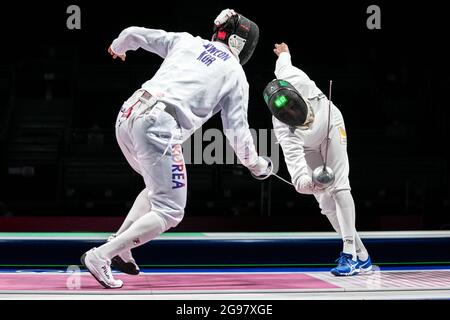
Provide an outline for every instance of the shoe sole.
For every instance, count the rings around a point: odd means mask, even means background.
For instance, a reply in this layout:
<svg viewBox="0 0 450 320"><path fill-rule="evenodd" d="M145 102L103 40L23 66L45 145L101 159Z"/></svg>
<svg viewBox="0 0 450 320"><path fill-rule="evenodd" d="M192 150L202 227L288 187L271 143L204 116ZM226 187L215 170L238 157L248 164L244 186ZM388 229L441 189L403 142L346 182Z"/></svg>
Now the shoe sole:
<svg viewBox="0 0 450 320"><path fill-rule="evenodd" d="M111 266L127 274L132 275L139 275L140 271L140 269L136 269L135 264L134 264L130 262L126 262L119 256L115 256L115 257L111 259Z"/></svg>
<svg viewBox="0 0 450 320"><path fill-rule="evenodd" d="M373 267L371 264L369 267L365 268L360 268L360 273L367 273L372 272Z"/></svg>
<svg viewBox="0 0 450 320"><path fill-rule="evenodd" d="M357 272L354 272L356 273L348 274L350 273L346 274L339 274L331 273L335 276L340 277L352 276L355 276L361 273Z"/></svg>
<svg viewBox="0 0 450 320"><path fill-rule="evenodd" d="M331 273L335 276L341 277L346 276L355 276L359 274L360 274L361 271L359 270L355 270L351 273L336 273L332 271L329 272Z"/></svg>
<svg viewBox="0 0 450 320"><path fill-rule="evenodd" d="M81 260L80 258L82 264L90 273L97 281L99 283L105 288L108 289L118 289L122 287L112 287L108 285L103 281L96 276L90 269L87 265L86 262L86 253L85 253L81 256Z"/></svg>

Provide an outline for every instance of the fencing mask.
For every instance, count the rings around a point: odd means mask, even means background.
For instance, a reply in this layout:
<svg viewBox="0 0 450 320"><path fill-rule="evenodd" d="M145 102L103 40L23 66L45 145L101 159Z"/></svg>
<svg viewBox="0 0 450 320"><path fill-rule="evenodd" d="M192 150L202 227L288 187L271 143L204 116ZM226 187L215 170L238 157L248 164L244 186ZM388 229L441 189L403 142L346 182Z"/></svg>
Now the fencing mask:
<svg viewBox="0 0 450 320"><path fill-rule="evenodd" d="M214 41L219 41L224 43L230 47L230 49L235 56L239 58L240 64L243 65L249 60L253 53L258 42L259 36L259 28L255 23L230 9L226 9L215 19L214 32L212 39Z"/></svg>
<svg viewBox="0 0 450 320"><path fill-rule="evenodd" d="M265 88L263 92L263 97L273 116L282 122L292 127L303 126L311 121L310 109L305 101L297 90L288 82L284 80L276 79L270 82Z"/></svg>

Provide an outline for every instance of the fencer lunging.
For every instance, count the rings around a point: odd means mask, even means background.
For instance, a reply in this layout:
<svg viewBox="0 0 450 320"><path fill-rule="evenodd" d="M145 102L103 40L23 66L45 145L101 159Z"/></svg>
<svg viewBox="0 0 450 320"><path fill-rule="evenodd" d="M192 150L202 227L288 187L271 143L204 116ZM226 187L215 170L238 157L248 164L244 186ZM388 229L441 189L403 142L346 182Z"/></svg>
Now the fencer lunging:
<svg viewBox="0 0 450 320"><path fill-rule="evenodd" d="M264 98L273 116L273 125L277 139L282 148L286 164L294 186L299 193L306 194L313 194L318 202L322 213L326 216L337 233L343 238L343 249L338 260L338 265L330 271L337 276L348 276L371 270L372 264L368 253L356 230L355 223L355 207L349 181L349 162L347 152L347 136L343 117L339 109L331 102L331 118L328 124L329 100L309 77L300 69L292 65L289 49L286 43L275 44L274 52L278 57L275 70L276 79L269 83L264 92ZM320 189L314 184L311 177L313 170L323 165L325 156L328 130L329 130L329 140L327 160L327 165L335 172L335 180L327 189Z"/></svg>
<svg viewBox="0 0 450 320"><path fill-rule="evenodd" d="M255 23L230 9L221 12L214 22L214 33L211 41L185 33L176 33L138 27L126 28L111 44L109 52L113 57L125 60L128 51L140 48L158 55L165 60L152 79L146 82L123 104L116 123L116 135L118 143L130 166L142 176L146 187L138 196L126 219L116 234L107 243L84 254L81 260L97 281L107 288L120 288L123 284L121 280L115 280L111 272L111 259L120 270L133 274L140 272L131 254L131 250L153 239L168 229L176 226L183 219L187 192L187 176L181 145L191 134L216 113L221 112L224 132L240 161L256 176L265 176L271 167L270 162L257 155L247 120L248 97L249 87L242 65L250 59L258 41L259 29Z"/></svg>

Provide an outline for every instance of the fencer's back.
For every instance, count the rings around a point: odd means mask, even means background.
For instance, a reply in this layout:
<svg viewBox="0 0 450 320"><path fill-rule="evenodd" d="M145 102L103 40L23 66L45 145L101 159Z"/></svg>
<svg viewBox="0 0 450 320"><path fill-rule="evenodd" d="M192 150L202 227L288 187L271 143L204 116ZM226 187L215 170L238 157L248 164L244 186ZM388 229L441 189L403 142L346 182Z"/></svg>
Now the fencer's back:
<svg viewBox="0 0 450 320"><path fill-rule="evenodd" d="M183 32L176 43L168 53L160 68L152 79L143 84L143 88L152 94L160 96L159 100L175 108L179 122L186 135L189 135L221 109L222 105L221 101L226 101L228 105L232 103L241 104L245 100L246 105L248 98L248 83L244 72L238 60L225 45L219 42L212 42Z"/></svg>

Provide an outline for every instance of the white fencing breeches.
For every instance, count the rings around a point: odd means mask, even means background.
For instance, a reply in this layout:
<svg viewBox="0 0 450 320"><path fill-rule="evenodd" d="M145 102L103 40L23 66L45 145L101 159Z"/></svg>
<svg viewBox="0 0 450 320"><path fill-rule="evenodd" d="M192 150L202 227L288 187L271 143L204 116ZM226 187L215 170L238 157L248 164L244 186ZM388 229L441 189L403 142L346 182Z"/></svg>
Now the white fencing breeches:
<svg viewBox="0 0 450 320"><path fill-rule="evenodd" d="M146 187L149 212L142 215L136 214L137 219L114 239L99 248L99 252L103 257L111 258L123 250L130 249L147 242L170 228L175 226L183 219L187 193L187 175L181 145L182 139L181 130L173 116L164 111L159 112L155 117L149 113L150 108L143 113L141 107L148 107L139 100L144 91L138 90L132 97L125 102L117 119L116 126L116 135L119 146L131 167L143 177ZM147 207L140 205L141 209Z"/></svg>

